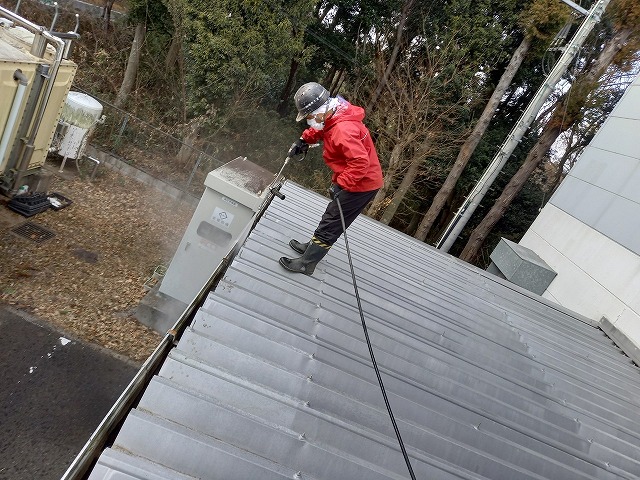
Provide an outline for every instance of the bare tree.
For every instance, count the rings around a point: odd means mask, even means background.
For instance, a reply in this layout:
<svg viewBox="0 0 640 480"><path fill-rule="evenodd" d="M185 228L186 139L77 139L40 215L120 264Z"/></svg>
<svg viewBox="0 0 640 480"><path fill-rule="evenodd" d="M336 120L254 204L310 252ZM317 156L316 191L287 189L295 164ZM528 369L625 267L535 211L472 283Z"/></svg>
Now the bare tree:
<svg viewBox="0 0 640 480"><path fill-rule="evenodd" d="M389 155L388 166L385 171L383 185L378 191L371 204L367 212L368 215L373 216L386 207L389 202L385 200L389 191L398 174L400 173L403 166L402 158L403 150L412 142L415 135L409 134L403 140L395 143Z"/></svg>
<svg viewBox="0 0 640 480"><path fill-rule="evenodd" d="M110 28L110 23L111 13L115 0L105 0L101 17L105 20L105 26L107 30Z"/></svg>
<svg viewBox="0 0 640 480"><path fill-rule="evenodd" d="M467 132L449 127L458 121L465 106L467 97L459 91L456 95L454 85L469 67L464 58L455 47L455 33L451 32L448 42L435 46L423 45L419 51L414 51L399 63L388 79L385 89L385 102L381 102L374 115L377 120L385 124L383 141L393 144L384 176L384 185L377 194L367 213L371 215L382 213L380 220L387 224L391 221L413 183L423 170L426 160L430 158L447 158L459 145ZM448 166L440 164L438 169L438 178ZM434 174L431 167L429 176ZM397 183L397 189L392 191Z"/></svg>
<svg viewBox="0 0 640 480"><path fill-rule="evenodd" d="M136 25L134 38L132 44L128 61L123 80L114 103L116 107L123 107L133 89L139 67L142 48L144 42L146 30L146 26L144 22L141 22Z"/></svg>
<svg viewBox="0 0 640 480"><path fill-rule="evenodd" d="M178 32L174 32L165 58L165 68L170 71L174 69L176 65L179 61L179 57L182 49L182 36Z"/></svg>
<svg viewBox="0 0 640 480"><path fill-rule="evenodd" d="M300 63L297 58L292 58L291 60L289 72L285 85L281 93L279 103L276 110L282 118L285 116L288 110L289 100L291 96L293 89L296 76Z"/></svg>
<svg viewBox="0 0 640 480"><path fill-rule="evenodd" d="M418 227L414 236L419 240L424 241L443 208L450 198L458 181L488 126L504 94L511 83L532 43L531 37L526 36L520 44L512 56L509 64L505 70L471 133L463 144L453 165L445 181L433 200L429 209L424 216Z"/></svg>
<svg viewBox="0 0 640 480"><path fill-rule="evenodd" d="M385 69L384 73L380 79L378 84L372 95L366 108L367 113L368 112L372 111L376 104L378 99L386 85L395 66L401 46L404 40L404 31L406 23L415 0L405 0L401 12L396 33L394 46L392 50L391 55Z"/></svg>
<svg viewBox="0 0 640 480"><path fill-rule="evenodd" d="M200 116L193 119L186 125L185 132L176 160L181 166L185 167L189 164L197 149L196 144L199 138L201 130L205 122L205 116Z"/></svg>
<svg viewBox="0 0 640 480"><path fill-rule="evenodd" d="M563 4L556 0L535 0L521 16L521 25L524 31L524 38L514 52L509 62L482 113L478 119L471 133L461 148L450 172L419 225L414 236L422 241L426 238L445 205L450 201L457 183L486 130L500 103L533 43L541 40L545 43L556 29L557 25L569 19L569 9Z"/></svg>

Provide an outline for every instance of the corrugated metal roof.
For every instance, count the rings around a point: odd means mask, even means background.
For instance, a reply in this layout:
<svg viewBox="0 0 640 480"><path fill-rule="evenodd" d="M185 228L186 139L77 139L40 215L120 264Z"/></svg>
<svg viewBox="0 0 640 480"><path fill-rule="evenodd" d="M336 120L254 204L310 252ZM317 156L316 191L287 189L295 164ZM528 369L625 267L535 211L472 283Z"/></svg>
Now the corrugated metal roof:
<svg viewBox="0 0 640 480"><path fill-rule="evenodd" d="M574 314L361 215L348 232L367 327L390 401L417 479L451 479L628 479L640 477L640 372L602 332ZM287 181L282 190L287 200L274 200L219 283L126 420L112 447L103 453L89 478L326 479L404 479L409 477L372 368L355 301L343 238L336 244L311 277L288 273L277 264L279 256L295 254L287 245L291 237L304 240L311 235L328 200Z"/></svg>

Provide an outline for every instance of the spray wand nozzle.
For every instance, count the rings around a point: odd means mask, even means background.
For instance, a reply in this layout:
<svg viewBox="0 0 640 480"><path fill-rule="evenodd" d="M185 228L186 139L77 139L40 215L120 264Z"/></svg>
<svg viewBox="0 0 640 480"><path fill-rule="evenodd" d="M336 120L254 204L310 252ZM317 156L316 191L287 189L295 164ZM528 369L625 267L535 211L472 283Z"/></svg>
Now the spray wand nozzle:
<svg viewBox="0 0 640 480"><path fill-rule="evenodd" d="M290 161L292 157L289 154L285 159L283 164L279 172L274 176L274 182L278 182L281 177L284 170L287 165ZM281 187L281 183L269 189L271 190L269 191L274 195L283 200L285 199L285 195L280 192L279 189ZM313 148L319 146L317 142L316 144L309 145L309 148ZM307 151L305 151L304 154L300 160L304 160L306 157Z"/></svg>

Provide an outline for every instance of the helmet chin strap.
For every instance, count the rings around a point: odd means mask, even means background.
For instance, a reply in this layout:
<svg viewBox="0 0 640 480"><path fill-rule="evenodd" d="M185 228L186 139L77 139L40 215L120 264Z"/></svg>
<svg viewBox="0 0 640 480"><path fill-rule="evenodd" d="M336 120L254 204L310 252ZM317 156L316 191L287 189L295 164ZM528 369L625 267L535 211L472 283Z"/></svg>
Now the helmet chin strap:
<svg viewBox="0 0 640 480"><path fill-rule="evenodd" d="M324 124L324 123L327 119L332 117L335 112L335 108L331 108L327 107L327 109L323 115L323 119L322 123Z"/></svg>

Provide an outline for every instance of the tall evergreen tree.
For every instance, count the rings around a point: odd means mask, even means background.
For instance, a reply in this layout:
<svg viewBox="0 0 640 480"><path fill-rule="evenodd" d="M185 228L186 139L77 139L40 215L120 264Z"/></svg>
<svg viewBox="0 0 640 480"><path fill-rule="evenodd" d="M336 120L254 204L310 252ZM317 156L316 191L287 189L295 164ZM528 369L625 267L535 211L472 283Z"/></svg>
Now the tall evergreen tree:
<svg viewBox="0 0 640 480"><path fill-rule="evenodd" d="M549 120L542 130L540 137L520 168L511 179L489 212L482 221L474 230L459 258L470 262L474 261L482 245L494 226L502 217L538 165L544 160L549 150L559 135L580 119L590 94L599 86L605 72L609 67L620 68L628 68L629 63L637 60L640 44L638 37L640 26L640 3L636 0L614 0L608 13L613 30L599 46L600 51L596 58L585 63L585 67L556 106Z"/></svg>
<svg viewBox="0 0 640 480"><path fill-rule="evenodd" d="M487 72L488 76L504 59L504 46L513 42L509 34L513 31L519 12L515 1L497 3L489 1L454 0L443 4L441 9L432 9L421 20L422 30L420 34L415 31L417 19L415 13L410 17L407 27L411 46L403 51L393 81L397 85L405 84L403 88L408 89L406 105L413 105L420 100L424 105L417 109L413 106L407 108L393 99L399 89L389 82L379 101L379 108L384 111L373 113L381 133L395 127L395 145L390 150L384 185L374 200L369 213L385 210L384 221L390 221L390 215L415 179L420 177L420 169L411 158L410 150L421 151L424 159L430 158L430 164L448 165L451 160L451 147L456 148L461 141L451 141L454 132L460 140L467 132L470 114L484 97L486 89L485 80L478 72ZM415 122L400 118L415 116L417 120L430 117L432 122ZM431 146L427 151L417 138L428 138ZM441 62L446 58L446 66L430 68L429 62ZM383 107L384 102L396 102L396 110ZM427 85L432 93L439 92L436 96L431 96L422 89ZM447 86L442 92L432 87L439 84ZM446 112L449 108L450 114L431 115L436 111ZM416 6L416 11L427 8L421 4ZM434 125L446 126L446 130L440 130ZM400 187L399 196L394 193L395 187ZM418 50L425 45L427 52ZM443 120L432 123L435 118ZM434 148L438 145L448 148Z"/></svg>
<svg viewBox="0 0 640 480"><path fill-rule="evenodd" d="M513 54L497 85L493 91L481 115L477 120L472 131L463 144L453 165L445 181L434 198L428 210L422 219L414 236L418 239L424 241L442 210L450 199L456 185L495 113L500 103L534 41L548 43L549 34L558 30L559 26L567 20L569 13L568 7L557 0L536 0L526 9L521 18L520 23L523 27L523 38Z"/></svg>
<svg viewBox="0 0 640 480"><path fill-rule="evenodd" d="M161 0L131 0L128 9L127 18L129 23L135 25L135 32L122 82L114 103L116 107L123 107L126 103L128 98L134 87L140 65L143 47L146 40L148 25L153 33L157 33L170 35L173 28L171 18L165 5Z"/></svg>
<svg viewBox="0 0 640 480"><path fill-rule="evenodd" d="M307 0L288 1L284 0L189 0L186 4L185 33L185 45L187 60L187 83L190 94L189 100L192 113L196 115L207 113L208 121L215 121L216 116L231 109L237 114L242 105L249 110L261 103L272 105L276 102L279 89L284 85L290 61L303 47L303 26L308 20L314 2Z"/></svg>

